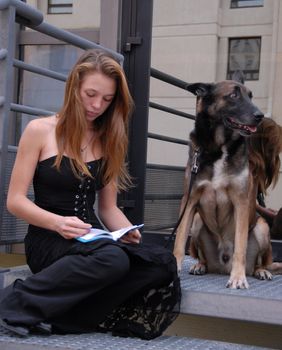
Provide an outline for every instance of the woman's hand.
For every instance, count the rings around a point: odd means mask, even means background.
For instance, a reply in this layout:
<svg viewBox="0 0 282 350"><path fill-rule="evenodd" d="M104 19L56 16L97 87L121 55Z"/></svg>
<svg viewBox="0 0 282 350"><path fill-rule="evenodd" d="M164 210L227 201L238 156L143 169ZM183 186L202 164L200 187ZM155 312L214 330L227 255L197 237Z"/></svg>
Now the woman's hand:
<svg viewBox="0 0 282 350"><path fill-rule="evenodd" d="M130 231L125 235L120 238L120 241L124 243L140 243L141 239L141 235L139 231L140 230L133 230L131 231Z"/></svg>
<svg viewBox="0 0 282 350"><path fill-rule="evenodd" d="M267 219L267 218L272 219L274 219L278 212L278 210L275 210L271 208L267 208L263 207L258 204L256 204L256 209L261 216Z"/></svg>
<svg viewBox="0 0 282 350"><path fill-rule="evenodd" d="M90 232L91 225L87 223L85 223L77 217L73 216L74 217L60 217L60 218L57 223L57 227L56 231L63 237L66 239L73 239L82 236Z"/></svg>

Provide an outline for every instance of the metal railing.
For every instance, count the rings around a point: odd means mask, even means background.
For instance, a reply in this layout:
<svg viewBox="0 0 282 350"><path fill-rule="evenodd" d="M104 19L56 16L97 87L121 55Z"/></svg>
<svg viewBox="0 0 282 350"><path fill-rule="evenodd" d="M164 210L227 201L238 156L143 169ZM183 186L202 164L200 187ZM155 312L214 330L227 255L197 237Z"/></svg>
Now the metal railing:
<svg viewBox="0 0 282 350"><path fill-rule="evenodd" d="M148 224L145 223L145 228L147 232L153 233L158 231L167 232L174 227L178 219L180 204L183 194L184 177L185 167L165 165L147 164L147 176L148 180L145 195L145 220L147 219ZM181 89L186 90L188 83L158 70L151 67L150 76L154 78ZM149 101L149 107L184 118L194 120L195 116L166 106ZM188 147L188 140L184 140L163 135L148 132L148 138L166 142L170 142L174 144L187 145Z"/></svg>
<svg viewBox="0 0 282 350"><path fill-rule="evenodd" d="M8 40L5 47L0 40L0 59L1 71L6 71L6 81L4 91L0 91L0 114L2 118L2 131L0 169L0 229L0 242L21 242L26 231L13 229L14 221L12 225L6 223L8 215L5 205L8 182L7 172L12 170L7 168L7 164L12 164L16 153L16 147L9 145L9 132L11 112L17 112L35 116L53 115L55 111L32 107L14 102L13 93L16 89L13 79L14 69L27 71L59 81L65 82L67 76L58 72L26 63L16 58L16 38L15 23L20 24L66 43L82 49L101 48L109 52L123 64L124 56L120 54L74 34L44 22L42 13L36 9L18 0L0 0L0 16L4 12L7 19L5 29ZM145 217L147 230L165 230L172 227L177 219L182 192L184 173L184 167L179 167L163 165L147 164L146 169L147 188L145 192ZM188 83L152 68L151 68L151 77L185 90ZM183 118L194 119L192 115L149 101L149 107L163 111ZM178 144L186 145L188 141L149 132L146 137L153 139ZM156 206L158 211L163 213L157 221L151 215L153 211L151 205ZM165 184L166 192L158 186L160 177Z"/></svg>
<svg viewBox="0 0 282 350"><path fill-rule="evenodd" d="M43 14L38 10L19 0L0 0L0 28L1 32L0 45L0 68L2 77L0 83L0 98L1 134L0 184L0 242L2 243L22 241L25 232L17 232L15 218L13 218L13 225L8 224L10 219L5 206L7 190L9 179L8 173L12 170L6 166L14 160L15 150L13 146L9 145L9 134L11 118L11 112L18 112L36 116L43 115L50 115L55 112L20 104L14 103L13 96L15 90L14 75L14 68L24 70L60 81L66 81L66 75L54 71L33 65L28 64L16 58L16 28L15 23L17 23L57 39L80 49L100 48L111 53L122 65L124 61L124 56L112 50L67 31L44 22ZM11 154L13 159L10 162Z"/></svg>
<svg viewBox="0 0 282 350"><path fill-rule="evenodd" d="M163 72L153 68L151 68L150 75L154 78L164 82L171 85L187 91L187 87L188 83L175 77ZM195 116L175 109L159 104L149 101L149 107L178 116L188 119L194 120ZM164 141L187 145L187 140L185 140L177 139L165 136L152 133L148 133L148 137L159 140Z"/></svg>

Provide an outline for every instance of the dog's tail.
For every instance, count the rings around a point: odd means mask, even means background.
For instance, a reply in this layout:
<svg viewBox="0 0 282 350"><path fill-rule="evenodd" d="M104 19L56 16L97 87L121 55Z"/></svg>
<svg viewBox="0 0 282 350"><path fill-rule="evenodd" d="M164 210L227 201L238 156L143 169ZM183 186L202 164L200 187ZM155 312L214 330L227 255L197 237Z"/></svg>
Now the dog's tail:
<svg viewBox="0 0 282 350"><path fill-rule="evenodd" d="M282 262L275 262L271 263L271 264L267 266L267 270L273 274L274 275L281 275L282 273Z"/></svg>

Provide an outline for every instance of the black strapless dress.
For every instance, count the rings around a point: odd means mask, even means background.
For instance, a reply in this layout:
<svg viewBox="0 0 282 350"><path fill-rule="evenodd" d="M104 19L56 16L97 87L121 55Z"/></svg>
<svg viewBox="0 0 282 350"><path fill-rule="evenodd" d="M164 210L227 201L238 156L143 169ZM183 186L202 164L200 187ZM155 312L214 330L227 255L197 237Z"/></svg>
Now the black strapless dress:
<svg viewBox="0 0 282 350"><path fill-rule="evenodd" d="M53 165L55 160L55 156L38 163L35 173L33 181L34 192L35 198L34 202L40 207L54 213L65 216L76 216L85 222L89 223L96 228L103 228L95 213L94 205L97 191L103 187L101 180L101 159L86 163L93 178L86 178L80 179L75 177L71 169L69 158L63 156L61 167L59 173ZM67 240L55 232L31 225L29 225L28 232L25 238L25 245L27 262L32 272L38 272L63 256L69 254L87 254L100 246L109 242L102 240L94 244L85 244L81 243L76 240Z"/></svg>
<svg viewBox="0 0 282 350"><path fill-rule="evenodd" d="M25 240L27 262L32 272L37 273L61 258L70 255L86 255L93 254L98 249L107 245L117 245L123 249L133 263L137 261L139 268L144 264L144 272L147 266L161 266L170 272L171 280L169 284L161 288L150 289L149 291L135 294L127 299L122 305L116 305L111 312L94 330L109 331L121 335L137 336L146 339L150 339L160 335L175 319L178 314L181 295L180 287L175 258L170 251L158 245L132 244L125 244L107 239L103 239L85 244L78 241L65 239L56 232L30 225ZM69 158L63 156L60 172L53 165L55 156L39 162L33 179L35 202L38 206L51 212L66 216L76 216L97 228L102 228L94 208L96 192L102 188L101 159L86 163L93 178L84 177L80 179L73 175ZM119 293L122 293L122 286L119 286ZM76 330L81 333L81 328ZM105 305L108 300L104 300Z"/></svg>

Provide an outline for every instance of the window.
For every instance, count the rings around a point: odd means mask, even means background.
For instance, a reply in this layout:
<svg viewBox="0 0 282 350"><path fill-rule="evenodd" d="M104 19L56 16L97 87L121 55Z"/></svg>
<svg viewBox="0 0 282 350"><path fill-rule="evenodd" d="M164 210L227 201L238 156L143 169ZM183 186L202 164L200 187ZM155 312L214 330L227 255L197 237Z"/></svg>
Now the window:
<svg viewBox="0 0 282 350"><path fill-rule="evenodd" d="M48 14L71 14L72 12L73 5L73 1L71 0L48 0Z"/></svg>
<svg viewBox="0 0 282 350"><path fill-rule="evenodd" d="M233 8L253 7L260 7L264 5L264 0L231 0L231 4L230 7Z"/></svg>
<svg viewBox="0 0 282 350"><path fill-rule="evenodd" d="M251 38L235 38L229 39L228 67L227 79L231 79L232 75L236 70L240 70L244 72L245 78L247 80L258 80L259 78L260 57L261 41L261 37L253 37Z"/></svg>
<svg viewBox="0 0 282 350"><path fill-rule="evenodd" d="M22 80L20 84L21 88L21 98L20 103L30 106L56 112L61 109L64 97L65 84L64 82L23 70ZM55 71L67 75L79 57L84 51L71 45L24 45L24 58L26 63ZM20 135L28 122L35 117L23 113L18 119L17 130L17 135Z"/></svg>

